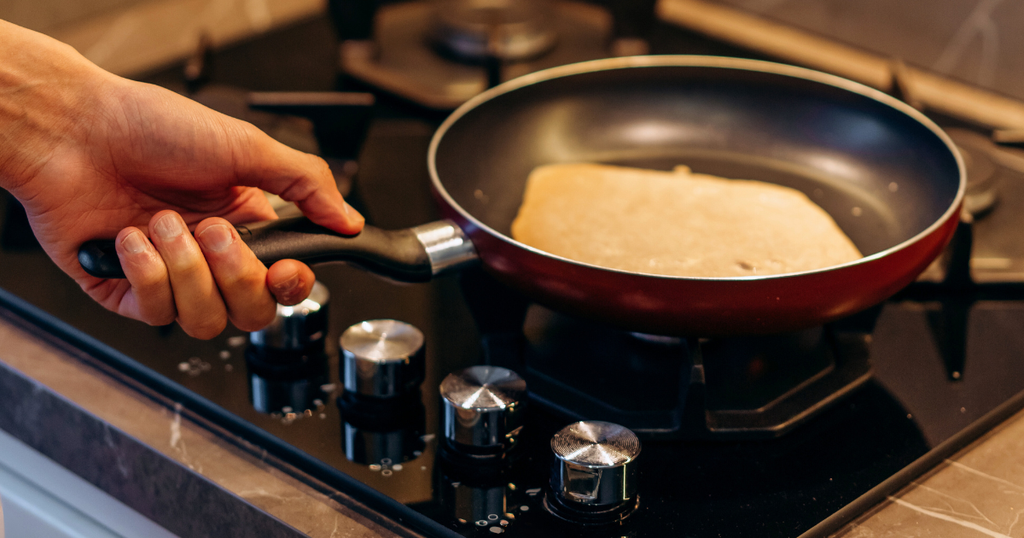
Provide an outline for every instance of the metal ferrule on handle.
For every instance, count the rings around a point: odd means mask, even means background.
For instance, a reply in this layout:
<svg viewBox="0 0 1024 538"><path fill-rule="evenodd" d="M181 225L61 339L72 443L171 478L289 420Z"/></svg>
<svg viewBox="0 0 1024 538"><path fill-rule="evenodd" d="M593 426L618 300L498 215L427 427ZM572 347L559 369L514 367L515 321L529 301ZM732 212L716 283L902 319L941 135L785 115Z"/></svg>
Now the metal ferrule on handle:
<svg viewBox="0 0 1024 538"><path fill-rule="evenodd" d="M442 220L411 228L424 247L430 262L432 272L435 276L464 266L477 260L478 256L474 246L465 235L460 227L450 220Z"/></svg>

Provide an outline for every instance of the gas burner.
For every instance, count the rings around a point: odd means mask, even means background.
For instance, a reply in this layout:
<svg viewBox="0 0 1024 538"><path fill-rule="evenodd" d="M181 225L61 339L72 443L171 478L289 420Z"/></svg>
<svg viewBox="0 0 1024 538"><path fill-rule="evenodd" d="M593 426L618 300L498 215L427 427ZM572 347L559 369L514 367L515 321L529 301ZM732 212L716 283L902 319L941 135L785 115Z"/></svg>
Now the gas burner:
<svg viewBox="0 0 1024 538"><path fill-rule="evenodd" d="M383 6L373 14L373 36L347 35L341 26L340 66L343 72L362 82L433 109L451 110L494 84L545 68L609 56L612 19L606 10L596 6L569 1L523 0L425 0ZM352 12L366 13L357 0L335 0L331 8L343 17Z"/></svg>
<svg viewBox="0 0 1024 538"><path fill-rule="evenodd" d="M557 35L551 24L551 4L540 0L440 0L436 9L433 35L435 44L443 51L456 59L476 63L483 62L492 57L503 62L516 62L534 59L551 50L557 40Z"/></svg>
<svg viewBox="0 0 1024 538"><path fill-rule="evenodd" d="M1024 202L1024 163L1019 149L1003 147L1013 141L1007 141L1005 133L997 133L991 138L979 132L959 127L945 129L959 149L964 159L967 171L967 188L960 226L944 253L919 276L917 289L939 286L942 290L966 291L978 287L1008 285L1017 285L1024 282L1024 241L1017 232L1024 224L1024 213L1014 210Z"/></svg>

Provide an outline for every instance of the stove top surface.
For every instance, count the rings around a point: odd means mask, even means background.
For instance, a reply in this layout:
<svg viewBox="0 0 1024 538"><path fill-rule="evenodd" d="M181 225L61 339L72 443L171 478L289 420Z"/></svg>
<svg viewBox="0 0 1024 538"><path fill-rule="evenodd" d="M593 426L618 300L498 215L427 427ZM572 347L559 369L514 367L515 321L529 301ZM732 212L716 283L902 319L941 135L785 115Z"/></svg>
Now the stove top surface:
<svg viewBox="0 0 1024 538"><path fill-rule="evenodd" d="M1024 301L980 301L970 308L966 359L958 379L951 378L949 364L933 335L931 319L940 313L938 303L909 300L885 303L870 342L871 379L834 406L777 439L653 439L643 435L639 469L639 506L621 526L588 528L566 523L544 509L551 457L549 438L573 419L539 402L528 407L525 427L508 468L441 457L437 386L446 373L481 362L481 343L455 277L420 285L396 285L343 265L317 267L318 277L331 291L329 343L347 327L367 319L392 318L412 323L425 333L427 367L421 395L422 409L411 406L393 418L372 420L344 417L335 401L340 392L337 355L332 350L329 376L321 404L307 412L262 414L254 409L245 356L247 336L231 331L211 341L192 340L175 327L152 328L118 318L93 305L39 253L1 252L0 258L6 269L5 287L59 319L105 343L167 379L298 450L285 459L315 458L339 474L317 478L343 487L345 474L437 523L413 526L432 535L445 535L442 529L470 537L500 531L511 536L545 535L642 536L682 533L693 536L764 533L795 536L802 534L922 458L938 461L945 456L933 450L959 436L958 445L965 444L964 430L1024 391L1024 364L1017 359L1024 346L1024 336L1016 329L1024 323ZM658 378L686 363L682 356L674 364L640 357L622 365L622 373ZM588 369L588 357L568 357L564 368Z"/></svg>

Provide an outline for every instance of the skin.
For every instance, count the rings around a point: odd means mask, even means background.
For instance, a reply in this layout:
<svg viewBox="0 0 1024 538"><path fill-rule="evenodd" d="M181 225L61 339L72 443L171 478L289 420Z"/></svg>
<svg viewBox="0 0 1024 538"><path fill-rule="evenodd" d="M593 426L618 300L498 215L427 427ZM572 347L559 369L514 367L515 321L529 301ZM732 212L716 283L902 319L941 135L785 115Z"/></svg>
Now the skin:
<svg viewBox="0 0 1024 538"><path fill-rule="evenodd" d="M37 239L54 262L101 305L120 314L155 326L178 322L188 335L207 340L221 333L229 321L244 331L260 330L274 318L277 302L288 305L300 302L310 293L315 278L309 267L295 260L283 260L266 269L239 238L232 224L276 218L263 190L295 203L312 221L341 233L352 234L362 229L363 218L342 200L327 164L322 159L284 146L247 123L219 114L169 90L120 78L97 67L67 45L0 20L0 184L23 204ZM114 237L126 279L99 279L86 274L77 262L77 250L85 240Z"/></svg>

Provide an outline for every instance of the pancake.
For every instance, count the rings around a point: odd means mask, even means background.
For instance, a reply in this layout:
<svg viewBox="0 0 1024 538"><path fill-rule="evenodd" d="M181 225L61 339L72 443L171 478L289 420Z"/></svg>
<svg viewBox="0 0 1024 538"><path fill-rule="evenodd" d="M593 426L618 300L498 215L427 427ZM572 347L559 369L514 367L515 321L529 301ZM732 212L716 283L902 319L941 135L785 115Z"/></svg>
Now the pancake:
<svg viewBox="0 0 1024 538"><path fill-rule="evenodd" d="M863 256L832 218L800 191L770 183L693 173L683 165L670 172L587 163L543 165L533 170L528 179L524 199L511 230L513 239L548 253L597 266L647 274L692 277L746 277L789 273L825 268L859 259Z"/></svg>

